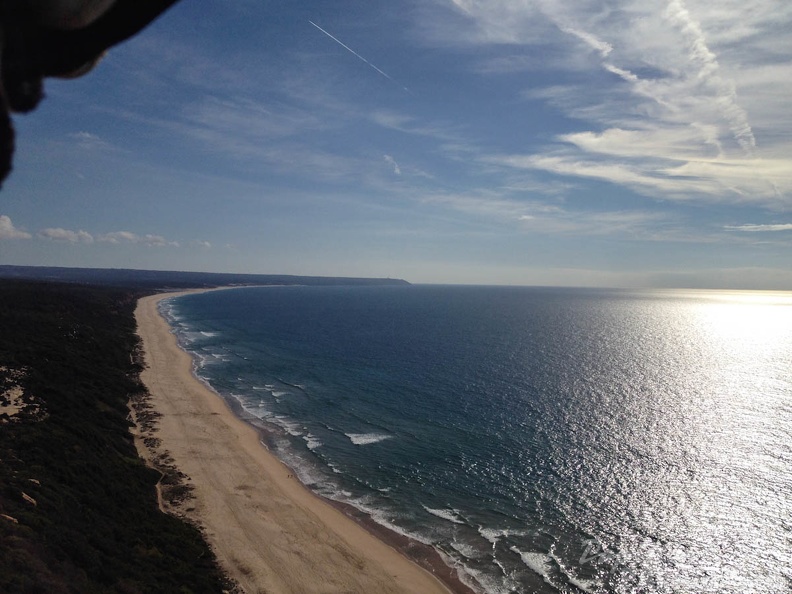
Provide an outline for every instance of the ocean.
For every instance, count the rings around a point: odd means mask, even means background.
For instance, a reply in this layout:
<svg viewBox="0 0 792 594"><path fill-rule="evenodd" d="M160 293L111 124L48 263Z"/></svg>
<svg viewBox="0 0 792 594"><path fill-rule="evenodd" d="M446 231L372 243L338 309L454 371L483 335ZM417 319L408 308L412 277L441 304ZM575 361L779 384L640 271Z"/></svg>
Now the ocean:
<svg viewBox="0 0 792 594"><path fill-rule="evenodd" d="M374 521L436 548L470 585L485 593L778 593L792 589L792 293L654 290L650 291L416 285L384 287L255 287L168 298L160 305L183 347L194 356L196 374L222 396L234 399L269 429L269 446L315 492L364 510Z"/></svg>

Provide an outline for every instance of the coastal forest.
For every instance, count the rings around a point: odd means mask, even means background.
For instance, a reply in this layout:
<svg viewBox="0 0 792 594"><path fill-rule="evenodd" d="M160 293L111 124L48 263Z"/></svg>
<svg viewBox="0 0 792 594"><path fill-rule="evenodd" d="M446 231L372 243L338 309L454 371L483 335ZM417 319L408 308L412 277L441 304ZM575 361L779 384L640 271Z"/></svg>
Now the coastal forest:
<svg viewBox="0 0 792 594"><path fill-rule="evenodd" d="M138 455L132 438L128 402L145 391L138 378L141 368L134 316L135 303L145 290L131 288L72 285L22 280L0 280L0 593L195 593L222 592L229 588L198 528L159 511L155 486L162 476L159 471L147 467Z"/></svg>

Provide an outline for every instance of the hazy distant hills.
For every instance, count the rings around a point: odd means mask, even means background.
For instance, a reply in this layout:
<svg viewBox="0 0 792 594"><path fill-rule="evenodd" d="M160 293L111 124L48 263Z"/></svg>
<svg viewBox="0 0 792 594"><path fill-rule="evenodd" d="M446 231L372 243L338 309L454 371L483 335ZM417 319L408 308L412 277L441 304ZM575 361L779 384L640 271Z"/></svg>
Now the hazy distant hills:
<svg viewBox="0 0 792 594"><path fill-rule="evenodd" d="M377 278L324 277L302 276L219 273L139 270L17 266L0 265L0 279L22 279L55 281L71 283L109 286L153 288L159 289L172 288L198 288L235 285L280 285L353 286L410 285L407 281L399 279Z"/></svg>

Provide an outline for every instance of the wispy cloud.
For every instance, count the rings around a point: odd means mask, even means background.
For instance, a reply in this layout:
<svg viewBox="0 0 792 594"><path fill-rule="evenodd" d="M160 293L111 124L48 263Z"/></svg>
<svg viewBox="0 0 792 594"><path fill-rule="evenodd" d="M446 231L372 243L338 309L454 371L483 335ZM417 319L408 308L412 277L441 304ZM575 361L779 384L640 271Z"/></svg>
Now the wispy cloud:
<svg viewBox="0 0 792 594"><path fill-rule="evenodd" d="M518 4L504 0L448 0L472 34L458 35L458 44L491 45L488 67L477 71L492 76L542 66L529 58L533 47L553 54L554 86L527 89L525 98L548 103L578 122L578 131L557 136L556 143L510 155L486 155L482 160L510 167L538 169L566 177L586 177L623 185L645 195L662 198L753 203L776 209L792 209L792 149L788 99L792 92L792 59L786 50L792 42L792 9L769 0L728 1L713 6L676 0L648 3L638 0L616 0L605 9L600 1L588 0L531 1ZM425 34L447 44L442 24L424 28ZM581 65L588 63L589 72L581 72Z"/></svg>
<svg viewBox="0 0 792 594"><path fill-rule="evenodd" d="M717 57L710 49L700 23L691 15L683 0L671 0L665 12L670 21L680 29L689 49L689 60L691 64L698 66L697 78L713 88L717 101L717 105L730 127L732 132L740 145L747 154L752 155L756 146L756 141L745 111L738 103L734 81L723 78L720 73L721 69Z"/></svg>
<svg viewBox="0 0 792 594"><path fill-rule="evenodd" d="M385 154L383 158L386 163L392 167L393 173L397 175L401 175L401 169L395 159L390 155Z"/></svg>
<svg viewBox="0 0 792 594"><path fill-rule="evenodd" d="M280 138L286 138L311 130L315 131L323 127L322 122L314 115L298 107L253 100L248 98L220 98L209 96L199 101L186 106L183 111L183 119L188 124L194 126L194 135L199 136L203 133L210 139L238 137L244 142L248 142L254 145Z"/></svg>
<svg viewBox="0 0 792 594"><path fill-rule="evenodd" d="M14 225L11 219L6 215L0 215L0 240L25 239L30 239L32 236L28 233L18 229Z"/></svg>
<svg viewBox="0 0 792 594"><path fill-rule="evenodd" d="M148 234L143 236L127 231L118 231L101 235L97 237L97 241L102 243L117 244L138 244L150 247L179 247L179 243L175 241L170 241L159 235Z"/></svg>
<svg viewBox="0 0 792 594"><path fill-rule="evenodd" d="M602 58L607 58L613 50L613 46L609 43L599 39L589 32L583 31L567 26L561 26L562 31L576 37L598 52Z"/></svg>
<svg viewBox="0 0 792 594"><path fill-rule="evenodd" d="M684 155L691 147L680 146L675 159L661 153L670 149L675 135L668 135L669 146L646 144L646 154L635 156L646 142L639 131L609 130L602 135L587 133L562 137L585 150L579 151L559 149L546 154L524 155L494 155L482 157L483 161L518 169L547 171L561 176L581 177L611 182L647 195L683 201L702 201L753 204L779 210L792 208L792 197L785 192L792 188L792 163L786 160L754 159L747 161L740 159L696 158L684 159ZM637 138L634 146L629 143L631 137Z"/></svg>
<svg viewBox="0 0 792 594"><path fill-rule="evenodd" d="M116 151L120 150L119 148L114 146L96 134L88 131L80 131L69 135L69 136L76 144L77 148L89 151Z"/></svg>
<svg viewBox="0 0 792 594"><path fill-rule="evenodd" d="M723 228L731 231L752 232L769 232L792 231L792 223L786 223L784 224L749 224L724 226Z"/></svg>
<svg viewBox="0 0 792 594"><path fill-rule="evenodd" d="M93 243L94 239L90 233L82 230L76 231L60 228L47 228L38 232L38 237L44 239L55 241L60 241L72 243Z"/></svg>
<svg viewBox="0 0 792 594"><path fill-rule="evenodd" d="M462 193L439 192L426 194L421 197L421 201L427 204L439 204L458 211L478 216L512 223L530 218L539 213L545 213L559 209L556 207L538 202L516 200L500 192L492 190L479 190Z"/></svg>
<svg viewBox="0 0 792 594"><path fill-rule="evenodd" d="M465 142L463 135L459 132L458 128L450 124L436 121L431 123L422 122L413 116L391 110L377 110L372 112L367 116L370 121L381 127L411 135L447 142L457 143Z"/></svg>
<svg viewBox="0 0 792 594"><path fill-rule="evenodd" d="M627 211L588 211L566 208L560 204L531 200L516 199L495 191L482 191L463 194L429 194L421 199L428 204L439 204L458 211L495 221L511 224L514 229L533 234L611 236L627 239L640 238L650 240L691 240L689 236L679 233L670 225L675 222L667 215L659 212L637 210Z"/></svg>

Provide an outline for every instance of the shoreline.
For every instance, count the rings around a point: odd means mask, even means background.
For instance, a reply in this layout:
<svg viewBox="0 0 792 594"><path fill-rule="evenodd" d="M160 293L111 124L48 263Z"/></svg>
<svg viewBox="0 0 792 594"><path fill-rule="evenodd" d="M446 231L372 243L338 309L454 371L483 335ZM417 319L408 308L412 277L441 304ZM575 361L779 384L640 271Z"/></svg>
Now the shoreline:
<svg viewBox="0 0 792 594"><path fill-rule="evenodd" d="M264 445L268 430L246 421L240 405L214 392L194 375L192 357L178 345L176 337L157 307L161 300L206 289L155 294L139 300L135 313L146 366L140 377L150 393L147 403L158 417L153 428L135 431L139 454L151 464L165 460L187 481L191 493L185 502L167 510L200 526L222 569L247 592L404 592L473 594L435 549L383 527L352 506L318 496L297 480L291 470Z"/></svg>

